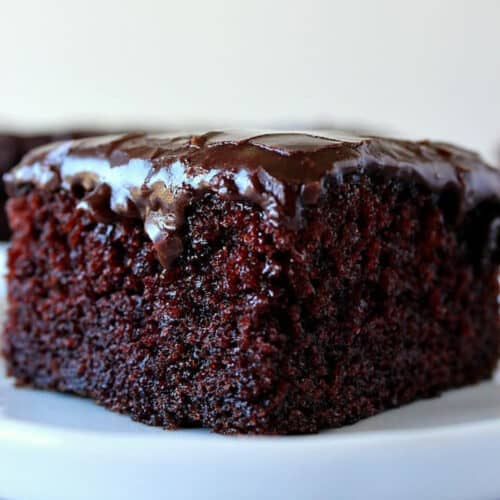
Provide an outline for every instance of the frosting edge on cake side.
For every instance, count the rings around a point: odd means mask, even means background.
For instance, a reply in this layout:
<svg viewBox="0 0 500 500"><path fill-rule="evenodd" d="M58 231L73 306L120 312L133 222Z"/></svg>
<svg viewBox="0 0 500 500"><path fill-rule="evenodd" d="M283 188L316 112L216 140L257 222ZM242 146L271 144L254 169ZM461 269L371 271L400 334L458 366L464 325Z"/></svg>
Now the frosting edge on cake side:
<svg viewBox="0 0 500 500"><path fill-rule="evenodd" d="M80 193L78 207L91 211L97 221L108 222L115 217L138 217L143 220L145 230L155 245L160 262L167 268L182 251L182 242L178 233L184 222L184 211L191 201L208 192L214 192L225 198L248 201L260 206L267 221L274 225L283 224L296 230L302 226L302 208L317 202L323 190L325 178L333 177L339 183L349 174L363 174L375 171L394 177L410 177L436 191L452 188L459 196L463 213L487 199L500 203L500 171L486 165L477 154L446 144L425 141L413 142L373 137L350 137L339 134L288 132L213 132L200 134L164 135L127 134L62 142L37 149L27 155L20 164L3 177L10 194L14 194L19 187L32 185L42 189L64 189Z"/></svg>

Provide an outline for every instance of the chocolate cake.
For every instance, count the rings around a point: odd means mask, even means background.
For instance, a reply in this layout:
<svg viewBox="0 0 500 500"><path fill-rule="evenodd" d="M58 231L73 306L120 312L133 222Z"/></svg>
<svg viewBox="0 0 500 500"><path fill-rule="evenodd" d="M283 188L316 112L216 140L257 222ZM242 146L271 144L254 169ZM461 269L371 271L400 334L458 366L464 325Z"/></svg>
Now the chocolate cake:
<svg viewBox="0 0 500 500"><path fill-rule="evenodd" d="M70 139L82 138L89 135L94 135L96 133L81 131L58 132L60 133L27 135L0 133L0 240L8 240L10 236L10 230L7 223L7 218L5 210L5 205L7 197L1 175L3 174L19 163L23 156L32 149L52 142Z"/></svg>
<svg viewBox="0 0 500 500"><path fill-rule="evenodd" d="M9 256L9 309L3 345L10 375L20 384L78 394L144 423L168 427L206 427L222 433L309 433L354 422L387 409L490 377L497 361L500 337L497 299L500 229L500 174L471 152L442 143L288 133L211 132L199 135L123 135L63 142L33 151L5 178L9 193L8 214L13 233Z"/></svg>

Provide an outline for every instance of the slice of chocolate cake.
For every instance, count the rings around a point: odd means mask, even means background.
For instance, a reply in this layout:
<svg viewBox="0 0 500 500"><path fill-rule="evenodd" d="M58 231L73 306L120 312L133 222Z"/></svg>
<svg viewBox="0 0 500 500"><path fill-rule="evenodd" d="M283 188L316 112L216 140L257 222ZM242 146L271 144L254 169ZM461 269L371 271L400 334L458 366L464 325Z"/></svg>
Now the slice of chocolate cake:
<svg viewBox="0 0 500 500"><path fill-rule="evenodd" d="M33 151L5 178L9 193L8 212L13 234L9 257L9 310L3 342L9 372L19 383L86 396L142 422L168 427L201 426L227 433L307 433L351 423L377 412L492 376L500 342L497 277L500 216L500 173L482 162L476 154L444 144L371 138L322 137L300 133L208 133L201 135L165 136L125 135L60 143Z"/></svg>
<svg viewBox="0 0 500 500"><path fill-rule="evenodd" d="M95 132L83 131L68 131L49 134L36 134L28 135L0 133L0 240L8 240L10 236L10 231L5 210L5 205L7 197L1 175L9 170L21 161L22 157L32 149L52 142L70 139L82 138L91 135L96 135Z"/></svg>

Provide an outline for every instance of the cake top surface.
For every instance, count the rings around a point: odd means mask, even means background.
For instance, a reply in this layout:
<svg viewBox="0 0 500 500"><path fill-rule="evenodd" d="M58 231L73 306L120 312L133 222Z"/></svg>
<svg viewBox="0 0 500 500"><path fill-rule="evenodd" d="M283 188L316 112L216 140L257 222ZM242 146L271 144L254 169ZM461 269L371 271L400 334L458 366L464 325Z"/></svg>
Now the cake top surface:
<svg viewBox="0 0 500 500"><path fill-rule="evenodd" d="M134 180L141 184L147 179L140 177L144 170L139 168L139 163L151 167L151 171L173 171L175 163L181 163L189 167L185 173L186 177L210 171L228 172L264 170L276 180L294 184L300 184L319 180L326 174L364 169L376 165L380 168L394 169L394 175L409 173L415 174L431 187L439 188L450 183L455 184L461 176L485 176L498 179L497 171L486 165L476 153L445 143L425 141L415 142L377 137L355 137L336 132L322 132L317 134L308 132L214 131L198 134L155 134L132 133L63 141L36 149L25 157L20 166L46 165L61 166L77 158L88 161L79 161L81 174L87 169L97 174L104 169L102 159L111 167L125 168L134 162ZM495 187L494 192L485 194L499 194ZM14 173L13 180L19 177Z"/></svg>
<svg viewBox="0 0 500 500"><path fill-rule="evenodd" d="M33 185L46 189L72 189L76 184L83 187L85 195L78 206L91 210L99 218L102 206L107 206L112 213L124 216L140 216L144 221L146 231L154 242L161 242L168 255L159 258L166 263L178 253L180 243L175 238L175 232L182 225L184 208L198 195L210 192L232 199L241 199L259 204L270 223L299 227L302 206L316 203L322 193L325 178L333 178L340 182L349 174L361 175L374 171L390 176L411 178L433 190L454 189L459 195L463 211L467 210L488 199L500 202L500 172L484 163L478 154L448 144L425 141L415 142L375 137L353 137L338 133L234 131L212 131L199 134L127 134L89 138L56 143L33 150L4 178L12 193L19 185Z"/></svg>
<svg viewBox="0 0 500 500"><path fill-rule="evenodd" d="M425 141L416 142L378 137L358 137L336 132L322 131L318 133L306 132L222 131L212 131L199 134L157 134L131 133L64 141L36 149L24 159L23 164L28 165L38 162L59 163L70 157L107 159L112 167L122 166L134 159L148 161L156 167L169 168L175 160L207 169L213 168L233 170L244 168L249 169L263 168L281 180L302 182L319 178L326 172L352 161L360 168L374 162L381 166L424 167L428 169L427 180L444 178L444 172L439 171L443 166L452 164L457 171L465 171L485 165L476 153L446 143ZM426 175L422 167L420 174Z"/></svg>

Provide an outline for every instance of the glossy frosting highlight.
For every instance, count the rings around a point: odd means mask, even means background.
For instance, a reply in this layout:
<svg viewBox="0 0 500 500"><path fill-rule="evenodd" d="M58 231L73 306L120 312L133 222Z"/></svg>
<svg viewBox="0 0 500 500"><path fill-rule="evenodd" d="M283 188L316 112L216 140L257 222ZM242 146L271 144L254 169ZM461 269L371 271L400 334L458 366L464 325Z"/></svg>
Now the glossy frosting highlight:
<svg viewBox="0 0 500 500"><path fill-rule="evenodd" d="M305 206L317 203L324 188L324 179L331 178L340 183L349 174L365 174L375 170L386 175L411 178L433 190L453 189L458 194L464 213L486 199L500 202L500 172L486 165L477 154L447 144L426 142L413 142L371 137L350 137L339 134L288 132L213 132L199 134L176 135L172 134L153 135L127 134L61 142L37 149L27 155L17 167L4 177L9 190L13 195L20 187L33 186L43 189L84 190L78 208L90 210L98 221L110 222L117 217L138 217L143 220L145 231L154 243L161 263L166 267L182 252L182 242L178 233L184 222L184 213L188 204L208 191L224 198L252 202L261 207L263 216L272 225L283 225L296 230L302 226L302 211Z"/></svg>

